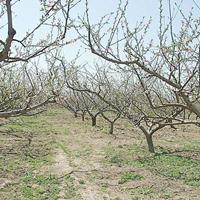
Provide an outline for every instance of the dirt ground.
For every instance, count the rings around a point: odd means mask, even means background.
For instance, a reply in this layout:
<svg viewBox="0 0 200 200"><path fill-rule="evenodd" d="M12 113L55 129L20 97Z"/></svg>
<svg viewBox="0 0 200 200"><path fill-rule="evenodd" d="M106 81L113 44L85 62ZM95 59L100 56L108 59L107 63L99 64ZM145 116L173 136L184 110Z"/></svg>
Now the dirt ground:
<svg viewBox="0 0 200 200"><path fill-rule="evenodd" d="M91 127L90 117L86 117L86 119L83 123L80 118L74 118L72 114L59 108L50 110L46 115L44 123L48 124L46 131L50 130L48 137L50 138L48 148L51 155L50 160L39 165L34 168L34 173L43 176L55 176L59 180L56 196L50 197L46 194L36 195L31 199L57 199L62 200L66 199L101 200L123 200L156 199L154 200L171 199L177 200L186 199L200 199L200 186L188 184L182 179L174 179L176 171L172 171L173 177L168 176L160 166L152 168L145 165L134 165L127 162L120 162L120 159L125 160L129 158L137 161L143 157L151 159L152 155L148 154L145 141L140 131L133 127L123 120L117 122L114 132L115 136L107 134L108 130L108 126L103 120L99 118L96 127ZM170 150L171 154L185 157L183 159L191 158L200 163L200 151L194 148L200 147L195 141L199 142L200 137L199 130L194 127L185 126L177 130L166 129L156 134L154 140L158 150L163 149ZM0 199L7 199L5 196L11 188L9 184L12 180L12 174L4 169L7 175L1 173L0 184L0 189L3 189L0 193ZM9 157L9 152L4 152L8 147L5 148L5 144L6 138L12 140L5 133L1 140L1 153L3 158L7 153ZM28 199L27 195L15 192L17 194L10 199ZM193 149L190 151L178 151L183 149L188 146ZM124 152L124 157L118 158L119 152ZM141 154L137 149L133 150L135 147L143 149ZM43 136L41 141L47 140ZM160 164L165 166L165 163ZM159 173L156 173L157 168Z"/></svg>

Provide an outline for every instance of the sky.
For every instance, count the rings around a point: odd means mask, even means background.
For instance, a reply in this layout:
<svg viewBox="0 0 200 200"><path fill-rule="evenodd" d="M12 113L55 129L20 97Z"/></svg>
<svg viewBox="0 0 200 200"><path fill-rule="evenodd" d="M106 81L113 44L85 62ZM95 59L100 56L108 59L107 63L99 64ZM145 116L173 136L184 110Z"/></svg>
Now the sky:
<svg viewBox="0 0 200 200"><path fill-rule="evenodd" d="M26 32L36 26L41 15L40 6L39 0L20 0L17 4L13 6L14 26L17 32L16 37L18 40L22 39ZM155 37L157 33L158 28L159 16L159 0L129 0L127 12L127 17L132 27L145 16L145 19L147 19L151 16L153 20L152 27L152 31L148 37ZM118 4L119 0L89 0L89 8L90 20L94 23L98 21L102 16L111 12L116 11ZM200 13L200 0L182 0L181 8L186 15L188 15L192 7L194 7L193 14L199 19ZM74 46L70 46L66 48L66 52L64 54L67 60L75 56L77 51L81 45L79 43ZM81 15L85 12L84 0L83 0L81 4L76 7L72 12L72 14L75 18L77 15ZM163 0L163 8L165 13L168 14L168 0ZM47 33L48 33L48 30L43 30L37 34L38 39ZM173 22L176 29L180 24L177 16L177 21ZM88 54L83 57L87 60L91 60L92 56ZM6 23L5 19L0 21L0 26ZM171 0L171 5L174 6L175 0ZM4 37L6 35L0 32L0 37ZM199 7L195 6L195 2L197 2ZM181 0L176 0L180 5ZM123 3L127 0L122 0ZM68 35L69 38L73 35Z"/></svg>
<svg viewBox="0 0 200 200"><path fill-rule="evenodd" d="M25 31L29 28L37 24L38 20L41 15L40 6L39 0L21 0L13 7L14 17L15 15L14 22L16 29L20 29L20 32ZM135 23L139 20L141 20L143 16L150 17L150 15L154 19L158 19L159 15L159 0L129 0L128 10L127 15L131 22ZM98 19L102 16L108 13L115 11L118 5L118 0L89 0L90 18L94 21ZM196 7L193 0L182 0L182 7L184 13L189 13L192 6L196 8L192 11L196 16L200 16L200 9ZM81 15L85 10L84 4L84 0L83 0L79 7L73 11ZM164 10L168 10L167 5L168 0L162 0L164 5ZM181 0L171 0L171 3L173 6L175 1L179 4ZM195 0L199 5L200 8L200 0ZM127 0L121 0L124 2Z"/></svg>

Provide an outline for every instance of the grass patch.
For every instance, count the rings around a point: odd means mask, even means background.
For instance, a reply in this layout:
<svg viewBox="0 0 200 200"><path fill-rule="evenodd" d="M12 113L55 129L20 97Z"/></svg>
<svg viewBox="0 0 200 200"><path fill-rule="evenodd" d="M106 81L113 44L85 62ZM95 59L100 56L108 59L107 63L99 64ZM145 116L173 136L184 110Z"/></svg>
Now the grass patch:
<svg viewBox="0 0 200 200"><path fill-rule="evenodd" d="M152 169L159 174L163 176L165 176L175 180L184 180L185 183L189 185L196 186L200 186L200 161L195 160L190 158L186 158L178 155L157 155L150 159L143 160L143 164L147 167L151 168Z"/></svg>
<svg viewBox="0 0 200 200"><path fill-rule="evenodd" d="M127 182L132 181L142 180L144 177L142 175L134 173L135 172L126 172L122 174L118 183L121 184L123 184Z"/></svg>
<svg viewBox="0 0 200 200"><path fill-rule="evenodd" d="M188 151L192 152L191 151L195 152L200 153L200 142L196 140L194 141L193 141L189 144L184 145L183 149L182 150Z"/></svg>
<svg viewBox="0 0 200 200"><path fill-rule="evenodd" d="M20 132L23 138L23 133L30 133L34 134L39 140L41 137L45 137L51 133L52 133L52 126L45 117L47 113L43 114L38 114L40 115L25 117L27 116L21 116L17 118L13 118L10 123L5 126L3 127L5 127L12 130L12 132Z"/></svg>
<svg viewBox="0 0 200 200"><path fill-rule="evenodd" d="M75 152L75 157L88 157L91 153L92 150L89 148L84 148L81 150L79 150Z"/></svg>
<svg viewBox="0 0 200 200"><path fill-rule="evenodd" d="M142 195L143 196L150 196L155 193L155 190L151 187L141 187L139 188L129 189L129 191L132 195L136 195L136 196L132 198L136 198L136 197L140 199L144 199L140 197L137 197Z"/></svg>
<svg viewBox="0 0 200 200"><path fill-rule="evenodd" d="M144 158L148 156L151 156L151 154L147 152L144 148L137 146L139 145L134 145L130 146L126 145L122 146L122 145L117 146L119 147L108 147L105 151L107 156L106 156L110 163L113 164L120 166L123 166L128 164L128 162L142 158Z"/></svg>
<svg viewBox="0 0 200 200"><path fill-rule="evenodd" d="M37 176L33 174L28 174L28 175L22 178L22 185L21 189L23 197L26 199L44 199L48 198L54 200L58 199L59 189L59 181L57 177L53 176Z"/></svg>
<svg viewBox="0 0 200 200"><path fill-rule="evenodd" d="M56 177L48 176L40 176L36 175L37 171L43 166L51 163L52 159L51 151L54 146L53 139L51 136L51 127L46 121L42 114L37 116L13 118L10 123L0 128L3 132L1 136L0 151L1 149L0 164L0 175L4 180L10 184L2 184L5 185L1 188L0 195L3 199L25 200L26 199L57 199L58 187L58 181Z"/></svg>
<svg viewBox="0 0 200 200"><path fill-rule="evenodd" d="M75 179L69 175L67 176L66 176L64 181L65 181L66 186L65 187L65 198L68 199L81 199L76 187L75 188L74 181Z"/></svg>
<svg viewBox="0 0 200 200"><path fill-rule="evenodd" d="M139 150L141 148L137 146L125 146L122 148L123 147L117 148L109 148L109 150L107 150L107 157L108 161L112 164L123 166L127 165L142 168L144 168L154 172L154 173L158 175L167 177L174 180L182 180L188 185L200 187L200 160L192 159L194 158L185 157L180 155L176 155L165 152L154 154L156 155L151 155L147 153L145 153L143 149ZM138 153L141 152L140 154Z"/></svg>

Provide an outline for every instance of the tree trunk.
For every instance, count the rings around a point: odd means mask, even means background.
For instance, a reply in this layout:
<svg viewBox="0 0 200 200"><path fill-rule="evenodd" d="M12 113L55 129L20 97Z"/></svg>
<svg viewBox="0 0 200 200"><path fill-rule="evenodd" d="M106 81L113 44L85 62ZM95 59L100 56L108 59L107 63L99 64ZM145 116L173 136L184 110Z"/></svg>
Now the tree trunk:
<svg viewBox="0 0 200 200"><path fill-rule="evenodd" d="M148 146L149 152L154 153L155 153L154 144L153 145L152 135L148 134L145 134L146 139Z"/></svg>
<svg viewBox="0 0 200 200"><path fill-rule="evenodd" d="M85 113L82 113L81 117L82 115L82 121L86 120L85 119Z"/></svg>
<svg viewBox="0 0 200 200"><path fill-rule="evenodd" d="M109 134L113 134L114 128L114 122L113 124L111 121L110 126Z"/></svg>
<svg viewBox="0 0 200 200"><path fill-rule="evenodd" d="M94 117L91 117L92 121L92 126L96 126L96 117L92 116Z"/></svg>
<svg viewBox="0 0 200 200"><path fill-rule="evenodd" d="M154 153L155 153L154 145L153 142L152 138L152 134L148 134L150 133L145 129L146 128L141 125L137 126L141 129L144 134L146 138L147 143L149 151L149 152Z"/></svg>
<svg viewBox="0 0 200 200"><path fill-rule="evenodd" d="M74 117L77 118L78 116L77 112L74 112Z"/></svg>

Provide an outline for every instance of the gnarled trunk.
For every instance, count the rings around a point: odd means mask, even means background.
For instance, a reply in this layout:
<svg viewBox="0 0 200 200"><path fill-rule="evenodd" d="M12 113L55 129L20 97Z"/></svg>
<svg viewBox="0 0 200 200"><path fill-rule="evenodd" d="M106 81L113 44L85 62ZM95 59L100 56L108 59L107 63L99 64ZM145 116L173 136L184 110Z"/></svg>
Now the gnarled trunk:
<svg viewBox="0 0 200 200"><path fill-rule="evenodd" d="M74 112L74 117L77 118L78 116L77 112Z"/></svg>
<svg viewBox="0 0 200 200"><path fill-rule="evenodd" d="M154 144L153 145L152 135L148 134L145 134L146 139L148 146L149 152L154 153L155 153Z"/></svg>
<svg viewBox="0 0 200 200"><path fill-rule="evenodd" d="M145 136L147 143L149 152L154 153L155 153L154 145L153 142L152 138L153 134L150 134L145 128L145 126L144 128L141 124L139 127L141 129Z"/></svg>
<svg viewBox="0 0 200 200"><path fill-rule="evenodd" d="M82 113L81 117L83 122L85 119L85 113Z"/></svg>
<svg viewBox="0 0 200 200"><path fill-rule="evenodd" d="M92 126L96 126L96 116L93 116L91 117L92 121Z"/></svg>
<svg viewBox="0 0 200 200"><path fill-rule="evenodd" d="M109 134L113 134L114 128L114 123L112 122L111 121L110 126Z"/></svg>

